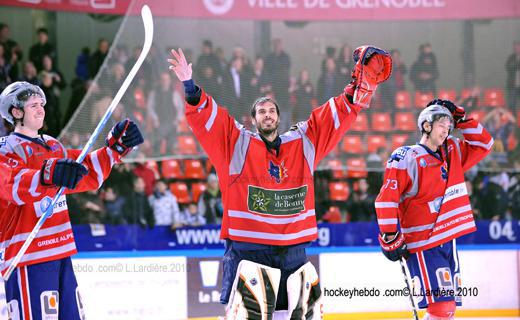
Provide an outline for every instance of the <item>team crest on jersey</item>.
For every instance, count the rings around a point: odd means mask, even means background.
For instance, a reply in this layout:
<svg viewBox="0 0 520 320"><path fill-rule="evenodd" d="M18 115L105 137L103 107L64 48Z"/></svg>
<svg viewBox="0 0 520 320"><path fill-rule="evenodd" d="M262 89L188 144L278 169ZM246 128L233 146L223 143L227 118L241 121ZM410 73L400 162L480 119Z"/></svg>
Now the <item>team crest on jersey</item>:
<svg viewBox="0 0 520 320"><path fill-rule="evenodd" d="M397 161L404 159L410 147L405 146L407 147L401 147L396 150L392 153L390 158L388 162Z"/></svg>
<svg viewBox="0 0 520 320"><path fill-rule="evenodd" d="M444 164L440 167L441 175L442 179L447 180L448 178L448 172L447 168L446 163L442 163Z"/></svg>
<svg viewBox="0 0 520 320"><path fill-rule="evenodd" d="M59 149L59 145L58 144L54 144L49 146L51 151L57 151Z"/></svg>
<svg viewBox="0 0 520 320"><path fill-rule="evenodd" d="M26 149L27 154L29 157L33 155L33 149L28 145L27 144Z"/></svg>
<svg viewBox="0 0 520 320"><path fill-rule="evenodd" d="M427 165L426 160L423 158L422 157L419 161L420 167L425 168Z"/></svg>
<svg viewBox="0 0 520 320"><path fill-rule="evenodd" d="M269 161L269 167L268 171L271 177L275 179L276 183L280 183L284 180L283 179L287 177L287 170L284 166L284 161L282 161L280 165L276 165L271 161Z"/></svg>

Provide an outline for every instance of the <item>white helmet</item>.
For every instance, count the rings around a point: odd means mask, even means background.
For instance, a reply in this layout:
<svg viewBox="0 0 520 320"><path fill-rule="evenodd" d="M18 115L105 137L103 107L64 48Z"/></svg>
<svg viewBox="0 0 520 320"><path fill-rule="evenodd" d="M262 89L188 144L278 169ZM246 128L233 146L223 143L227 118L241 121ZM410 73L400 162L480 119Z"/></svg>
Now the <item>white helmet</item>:
<svg viewBox="0 0 520 320"><path fill-rule="evenodd" d="M42 98L42 105L46 105L46 98L44 93L40 87L24 81L18 81L9 85L4 89L0 95L0 113L3 118L10 123L14 125L14 119L10 112L11 107L23 109L25 103L30 96L36 95Z"/></svg>
<svg viewBox="0 0 520 320"><path fill-rule="evenodd" d="M445 107L441 105L435 104L429 106L422 110L419 115L417 124L421 133L425 132L422 126L424 122L428 122L432 125L434 124L432 123L442 117L448 117L451 123L450 133L452 131L454 126L454 122L453 117L450 111Z"/></svg>

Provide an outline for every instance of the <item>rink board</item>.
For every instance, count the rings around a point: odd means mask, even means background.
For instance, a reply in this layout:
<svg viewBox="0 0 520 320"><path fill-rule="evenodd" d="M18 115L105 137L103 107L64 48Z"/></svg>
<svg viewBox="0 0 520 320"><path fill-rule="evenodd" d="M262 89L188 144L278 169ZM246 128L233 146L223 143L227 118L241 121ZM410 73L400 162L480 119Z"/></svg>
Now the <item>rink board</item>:
<svg viewBox="0 0 520 320"><path fill-rule="evenodd" d="M221 262L222 250L182 250L178 251L118 252L80 253L74 257L73 262L85 305L87 319L212 319L222 314L223 306L218 302L221 282ZM350 297L324 296L325 319L397 319L410 317L409 297L399 296L384 296L385 289L403 289L404 281L398 264L386 260L377 247L350 248L309 249L310 259L318 267L323 289L351 289L365 290L367 295ZM520 246L473 246L459 247L463 286L478 289L477 295L463 297L463 307L459 309L457 316L477 317L518 317L520 308ZM381 291L379 297L368 292L377 290Z"/></svg>

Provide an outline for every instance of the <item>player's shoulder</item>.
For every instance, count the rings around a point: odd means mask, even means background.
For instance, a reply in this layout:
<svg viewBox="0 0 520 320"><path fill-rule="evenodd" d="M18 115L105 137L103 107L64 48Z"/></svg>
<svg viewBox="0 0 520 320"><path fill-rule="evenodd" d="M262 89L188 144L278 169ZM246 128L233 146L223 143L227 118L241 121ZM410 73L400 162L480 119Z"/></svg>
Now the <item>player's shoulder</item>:
<svg viewBox="0 0 520 320"><path fill-rule="evenodd" d="M0 149L3 154L10 153L8 152L13 152L13 148L14 149L23 142L22 139L14 135L9 135L1 137L0 138Z"/></svg>
<svg viewBox="0 0 520 320"><path fill-rule="evenodd" d="M412 145L402 146L393 151L389 159L389 162L406 162L417 158L426 153L424 149L420 145L416 144Z"/></svg>

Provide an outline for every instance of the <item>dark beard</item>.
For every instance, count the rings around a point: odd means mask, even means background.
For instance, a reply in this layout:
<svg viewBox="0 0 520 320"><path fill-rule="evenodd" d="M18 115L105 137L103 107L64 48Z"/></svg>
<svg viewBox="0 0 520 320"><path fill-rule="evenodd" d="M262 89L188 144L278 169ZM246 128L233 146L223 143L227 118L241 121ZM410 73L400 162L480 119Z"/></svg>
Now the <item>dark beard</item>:
<svg viewBox="0 0 520 320"><path fill-rule="evenodd" d="M258 132L262 135L267 136L265 135L269 135L271 134L277 130L277 127L275 127L271 129L265 129L257 128Z"/></svg>

